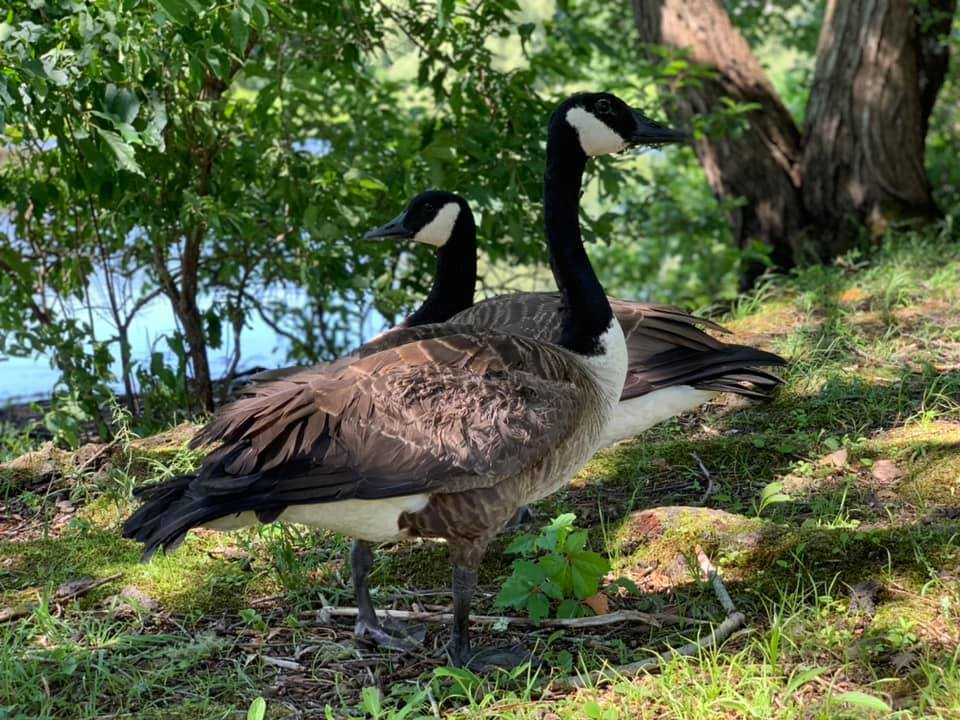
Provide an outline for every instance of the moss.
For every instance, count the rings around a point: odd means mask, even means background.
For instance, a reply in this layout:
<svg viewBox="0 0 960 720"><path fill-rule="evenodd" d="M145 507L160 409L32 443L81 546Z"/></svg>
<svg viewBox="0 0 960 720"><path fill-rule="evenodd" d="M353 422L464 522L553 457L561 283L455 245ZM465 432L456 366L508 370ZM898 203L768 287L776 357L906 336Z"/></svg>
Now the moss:
<svg viewBox="0 0 960 720"><path fill-rule="evenodd" d="M84 524L61 537L0 544L0 556L8 559L8 589L18 593L28 590L53 592L61 583L85 577L98 578L119 577L84 597L81 604L86 607L96 603L127 585L133 585L160 604L168 612L196 615L211 611L230 611L245 606L248 596L258 593L261 581L243 570L237 563L211 557L209 553L232 543L227 536L212 533L201 536L195 533L188 537L181 549L169 556L159 555L146 565L140 562L141 547L136 543L122 539L116 527L102 528Z"/></svg>
<svg viewBox="0 0 960 720"><path fill-rule="evenodd" d="M74 468L74 453L60 449L54 446L52 442L47 442L35 451L29 452L6 463L0 464L0 497L22 488L33 486L45 479L62 475Z"/></svg>

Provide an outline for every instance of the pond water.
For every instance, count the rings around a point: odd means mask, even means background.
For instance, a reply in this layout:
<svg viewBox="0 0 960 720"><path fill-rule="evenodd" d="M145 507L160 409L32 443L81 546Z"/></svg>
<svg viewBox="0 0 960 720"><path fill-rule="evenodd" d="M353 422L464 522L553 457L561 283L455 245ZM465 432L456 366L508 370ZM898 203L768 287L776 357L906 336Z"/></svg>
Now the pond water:
<svg viewBox="0 0 960 720"><path fill-rule="evenodd" d="M24 357L5 357L0 354L0 405L49 397L60 375L47 356ZM130 338L134 362L147 363L153 352L163 352L172 365L173 359L164 338L175 331L176 325L172 311L166 298L160 298L142 309L131 325ZM259 366L269 368L287 365L288 341L275 333L254 313L241 335L241 360L238 370ZM208 352L214 378L222 377L228 367L233 343L232 329L225 325L223 347ZM106 319L94 315L95 334L99 339L114 335L113 327ZM374 312L364 328L364 337L370 337L381 329L384 319ZM294 291L283 299L292 306L300 301ZM120 378L120 364L118 358L114 364L115 375ZM118 356L118 350L115 344L110 351ZM117 381L114 388L121 391L122 385Z"/></svg>

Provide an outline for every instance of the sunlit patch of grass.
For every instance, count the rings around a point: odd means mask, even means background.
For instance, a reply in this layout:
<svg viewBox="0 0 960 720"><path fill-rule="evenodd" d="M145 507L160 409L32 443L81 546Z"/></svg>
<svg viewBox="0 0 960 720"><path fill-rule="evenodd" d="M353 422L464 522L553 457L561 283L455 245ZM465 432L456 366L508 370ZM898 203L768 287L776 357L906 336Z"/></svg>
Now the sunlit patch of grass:
<svg viewBox="0 0 960 720"><path fill-rule="evenodd" d="M768 405L716 401L696 415L673 420L595 456L570 487L534 507L540 521L571 510L590 531L590 546L611 556L615 571L640 582L640 596L607 588L615 607L671 612L715 620L720 612L710 589L695 576L690 559L668 585L650 579L701 544L721 569L736 603L748 616L747 628L718 649L670 661L660 673L620 679L608 687L543 692L544 682L609 662L628 663L684 641L691 633L616 627L595 633L530 631L553 666L532 677L525 672L482 679L434 668L435 659L407 674L419 657L357 661L345 619L330 640L331 627L311 627L320 604L353 605L348 541L329 533L272 525L231 534L193 532L177 552L141 566L138 546L119 538L119 525L132 508L131 487L191 471L200 456L183 448L192 428L186 425L155 438L126 438L114 448L105 468L65 474L57 488L78 507L64 530L0 543L0 609L27 601L36 605L27 616L0 626L0 703L30 717L235 717L263 694L271 718L290 714L271 688L291 689L282 673L246 656L275 653L279 637L293 637L297 649L312 648L301 659L308 697L323 692L333 717L374 715L375 698L385 719L409 709L408 717L538 718L737 718L956 717L960 701L960 537L960 319L960 249L908 238L869 255L853 254L834 267L799 271L792 278L776 279L737 303L728 319L735 342L759 343L788 357L783 391ZM446 547L432 543L409 543L379 548L371 582L379 604L449 604L450 567ZM730 514L692 513L653 538L628 533L631 512L652 507L701 504ZM489 596L510 569L502 540L493 544L481 570L477 609L493 613ZM157 611L127 618L111 614L106 599L130 584L158 603ZM58 512L42 493L26 494L16 485L6 493L18 512L40 521ZM56 588L69 579L117 577L77 600L56 601ZM361 694L368 666L383 683L379 695ZM759 497L773 483L784 497L766 507ZM866 586L871 608L858 608L852 598ZM439 648L448 628L434 627L430 636ZM500 632L484 628L483 640L501 640ZM269 639L269 644L252 651L247 641Z"/></svg>

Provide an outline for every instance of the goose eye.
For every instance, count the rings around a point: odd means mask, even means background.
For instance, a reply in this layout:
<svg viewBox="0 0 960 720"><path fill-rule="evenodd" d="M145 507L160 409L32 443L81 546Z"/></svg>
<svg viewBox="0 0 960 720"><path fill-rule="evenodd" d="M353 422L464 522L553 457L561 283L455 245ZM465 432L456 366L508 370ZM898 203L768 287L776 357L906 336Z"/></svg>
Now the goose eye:
<svg viewBox="0 0 960 720"><path fill-rule="evenodd" d="M596 100L595 108L598 113L606 115L612 113L612 107L610 101L604 98Z"/></svg>

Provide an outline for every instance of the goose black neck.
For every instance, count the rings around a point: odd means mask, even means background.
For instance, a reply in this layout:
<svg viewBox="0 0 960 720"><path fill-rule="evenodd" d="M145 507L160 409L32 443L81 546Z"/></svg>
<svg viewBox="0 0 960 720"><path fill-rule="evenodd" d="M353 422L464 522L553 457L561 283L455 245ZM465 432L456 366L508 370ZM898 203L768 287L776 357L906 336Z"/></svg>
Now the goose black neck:
<svg viewBox="0 0 960 720"><path fill-rule="evenodd" d="M473 305L474 293L477 271L476 228L474 220L468 208L462 208L449 240L445 245L436 250L436 270L431 290L420 307L405 320L404 325L410 327L432 323L445 323L455 315Z"/></svg>
<svg viewBox="0 0 960 720"><path fill-rule="evenodd" d="M545 226L554 277L563 297L563 319L560 345L581 355L596 355L603 351L599 339L610 326L613 316L608 300L594 272L582 242L579 221L579 209L582 178L587 160L574 130L558 116L551 121L547 145L547 166L544 183Z"/></svg>

